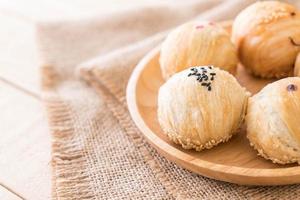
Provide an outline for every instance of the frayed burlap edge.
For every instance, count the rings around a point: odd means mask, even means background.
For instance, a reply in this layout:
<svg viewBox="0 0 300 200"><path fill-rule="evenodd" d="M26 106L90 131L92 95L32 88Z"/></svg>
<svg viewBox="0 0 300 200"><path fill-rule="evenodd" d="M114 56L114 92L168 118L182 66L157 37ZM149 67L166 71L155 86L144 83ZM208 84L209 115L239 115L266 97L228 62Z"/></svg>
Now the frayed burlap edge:
<svg viewBox="0 0 300 200"><path fill-rule="evenodd" d="M111 111L129 138L140 151L142 154L146 162L150 167L153 171L156 177L162 184L170 195L176 199L186 199L177 189L172 183L169 179L167 175L162 171L160 167L145 146L145 142L141 134L139 134L139 131L135 125L132 121L126 110L126 103L125 98L118 98L113 94L109 90L109 89L93 78L93 75L89 71L85 71L82 74L83 78L89 82L98 93L102 94L105 98L105 102L108 107ZM117 96L121 97L121 92L119 92ZM109 84L112 88L114 84ZM113 89L113 91L117 91L117 89ZM109 83L109 81L105 82Z"/></svg>
<svg viewBox="0 0 300 200"><path fill-rule="evenodd" d="M51 66L42 66L42 86L44 90L43 98L48 116L50 129L52 137L52 198L56 199L60 198L67 199L73 190L76 190L79 199L88 198L93 198L95 194L89 186L90 178L86 175L82 175L86 161L86 158L83 152L74 150L74 148L70 147L62 148L62 144L73 137L74 129L72 119L71 109L69 105L58 93L55 88L59 81L59 77ZM88 79L90 84L95 88L97 92L104 95L106 104L116 118L117 119L129 138L140 151L148 165L153 171L155 176L162 184L170 195L171 196L177 199L185 199L185 197L181 194L178 191L162 170L145 146L145 143L142 137L136 127L131 120L130 116L127 114L125 104L126 106L125 97L120 101L103 86L97 81L93 80L92 75L86 73L84 77ZM118 96L122 96L121 92ZM111 83L110 86L114 87Z"/></svg>
<svg viewBox="0 0 300 200"><path fill-rule="evenodd" d="M145 147L145 143L147 143L138 129L132 120L130 116L127 108L126 99L122 91L118 90L116 85L109 80L109 78L102 76L100 80L95 77L92 71L88 70L82 70L81 73L82 78L89 84L99 93L105 95L105 102L116 118L121 126L125 131L126 133L141 152L143 155L148 165L150 166L158 180L162 183L168 193L176 199L188 199L188 196L185 191L180 191L180 189L170 180L161 167L162 167L153 157L149 151L150 150ZM240 195L246 197L248 192L250 188L246 187L236 187ZM105 83L105 86L101 83Z"/></svg>
<svg viewBox="0 0 300 200"><path fill-rule="evenodd" d="M72 192L76 192L78 199L84 199L93 198L95 195L89 184L90 180L89 176L84 173L82 173L87 162L83 151L78 150L72 146L65 147L63 144L68 140L72 140L74 130L72 118L71 109L68 103L60 97L55 88L59 81L59 77L55 72L54 68L50 66L44 66L41 68L42 76L42 86L44 90L43 99L47 112L49 125L51 133L52 145L52 152L51 150L52 158L51 162L52 168L52 198L55 199L61 198L62 199L69 199Z"/></svg>
<svg viewBox="0 0 300 200"><path fill-rule="evenodd" d="M49 122L52 133L52 174L53 172L52 181L52 195L55 200L58 196L64 198L68 198L71 190L76 186L76 190L79 198L88 198L94 196L93 192L89 188L89 179L87 175L79 173L83 171L82 165L83 167L85 163L85 157L82 152L71 147L64 147L64 149L61 148L61 144L64 143L72 137L73 130L72 121L70 117L70 109L66 103L58 97L47 97L46 104L47 112L48 110ZM60 188L60 190L56 189Z"/></svg>

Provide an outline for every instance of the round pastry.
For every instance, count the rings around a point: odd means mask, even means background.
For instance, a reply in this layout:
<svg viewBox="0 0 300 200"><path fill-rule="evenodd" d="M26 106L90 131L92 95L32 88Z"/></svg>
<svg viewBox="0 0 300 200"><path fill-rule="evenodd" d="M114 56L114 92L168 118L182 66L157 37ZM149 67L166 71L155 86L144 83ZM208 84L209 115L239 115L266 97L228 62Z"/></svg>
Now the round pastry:
<svg viewBox="0 0 300 200"><path fill-rule="evenodd" d="M218 25L211 22L190 22L180 26L170 33L162 44L160 56L160 64L163 77L167 79L175 73L183 70L189 67L204 65L212 65L217 66L234 74L235 73L238 61L235 47L231 41L228 32Z"/></svg>
<svg viewBox="0 0 300 200"><path fill-rule="evenodd" d="M158 120L163 130L174 143L181 144L183 148L188 149L192 148L198 151L206 148L208 149L218 144L218 143L227 141L232 135L238 131L243 121L247 104L248 93L244 88L240 86L236 79L229 73L220 69L209 66L195 67L187 69L172 76L165 84L160 87L158 97Z"/></svg>
<svg viewBox="0 0 300 200"><path fill-rule="evenodd" d="M293 70L294 64L297 54L300 50L299 44L300 42L300 12L294 7L286 3L275 1L261 1L251 5L241 12L236 18L233 25L232 34L232 41L236 44L239 58L248 71L257 76L269 78L274 77L278 78L288 76L293 74Z"/></svg>
<svg viewBox="0 0 300 200"><path fill-rule="evenodd" d="M292 77L279 80L270 84L265 87L258 93L249 99L246 119L247 127L247 136L252 146L258 150L259 154L267 159L269 159L276 163L284 164L297 162L300 163L300 77Z"/></svg>

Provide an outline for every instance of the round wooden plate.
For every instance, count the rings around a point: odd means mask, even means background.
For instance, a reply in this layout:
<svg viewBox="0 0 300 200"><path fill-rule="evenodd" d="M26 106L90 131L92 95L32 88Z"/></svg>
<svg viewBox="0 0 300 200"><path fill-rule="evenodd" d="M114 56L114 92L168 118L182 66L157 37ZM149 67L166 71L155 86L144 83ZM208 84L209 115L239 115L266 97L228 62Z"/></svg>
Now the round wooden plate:
<svg viewBox="0 0 300 200"><path fill-rule="evenodd" d="M158 89L164 82L161 73L159 63L159 48L156 48L143 58L135 69L130 79L127 89L127 101L129 110L133 120L149 142L162 155L168 159L185 168L201 175L215 179L233 183L251 185L278 185L300 183L300 166L296 165L281 165L275 164L257 155L257 152L250 146L246 137L245 127L227 143L221 144L209 150L198 152L191 150L186 150L175 144L170 141L163 132L158 123L157 116L157 101ZM236 76L240 83L245 87L253 94L257 92L263 87L274 80L269 80L257 79L246 73L243 67L239 65L238 71Z"/></svg>

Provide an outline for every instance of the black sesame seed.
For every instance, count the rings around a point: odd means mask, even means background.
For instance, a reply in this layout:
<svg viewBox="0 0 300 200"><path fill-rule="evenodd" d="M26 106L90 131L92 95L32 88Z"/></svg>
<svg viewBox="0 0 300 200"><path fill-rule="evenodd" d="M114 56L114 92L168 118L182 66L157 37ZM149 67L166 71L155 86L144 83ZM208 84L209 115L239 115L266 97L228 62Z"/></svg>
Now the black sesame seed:
<svg viewBox="0 0 300 200"><path fill-rule="evenodd" d="M216 73L212 72L208 74L207 67L210 69L212 69L212 66L208 66L206 67L200 67L201 71L199 71L199 68L190 68L191 72L191 73L188 74L188 77L192 76L196 76L196 80L200 83L202 84L200 85L206 87L208 91L211 91L212 89L211 83L210 81L214 80L214 75L215 77Z"/></svg>
<svg viewBox="0 0 300 200"><path fill-rule="evenodd" d="M296 91L297 90L297 86L293 84L289 84L287 87L287 90L290 91Z"/></svg>

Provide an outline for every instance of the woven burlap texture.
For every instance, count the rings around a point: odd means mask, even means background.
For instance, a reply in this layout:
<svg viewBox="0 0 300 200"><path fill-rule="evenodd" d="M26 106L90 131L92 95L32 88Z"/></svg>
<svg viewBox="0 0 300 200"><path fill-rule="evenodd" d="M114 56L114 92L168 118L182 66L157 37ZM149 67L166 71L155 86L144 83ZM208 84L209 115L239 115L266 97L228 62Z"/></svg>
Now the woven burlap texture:
<svg viewBox="0 0 300 200"><path fill-rule="evenodd" d="M69 20L57 22L42 22L37 25L37 38L41 62L43 97L47 110L52 137L53 199L296 199L300 194L300 186L296 185L276 187L249 187L226 183L209 179L190 172L170 162L158 154L144 139L130 118L126 105L125 96L126 85L133 68L144 55L162 41L169 29L194 18L218 21L232 18L242 9L254 1L250 0L189 0L182 2L168 2L144 5L137 8L132 8L108 15L101 15L93 18L77 20Z"/></svg>

